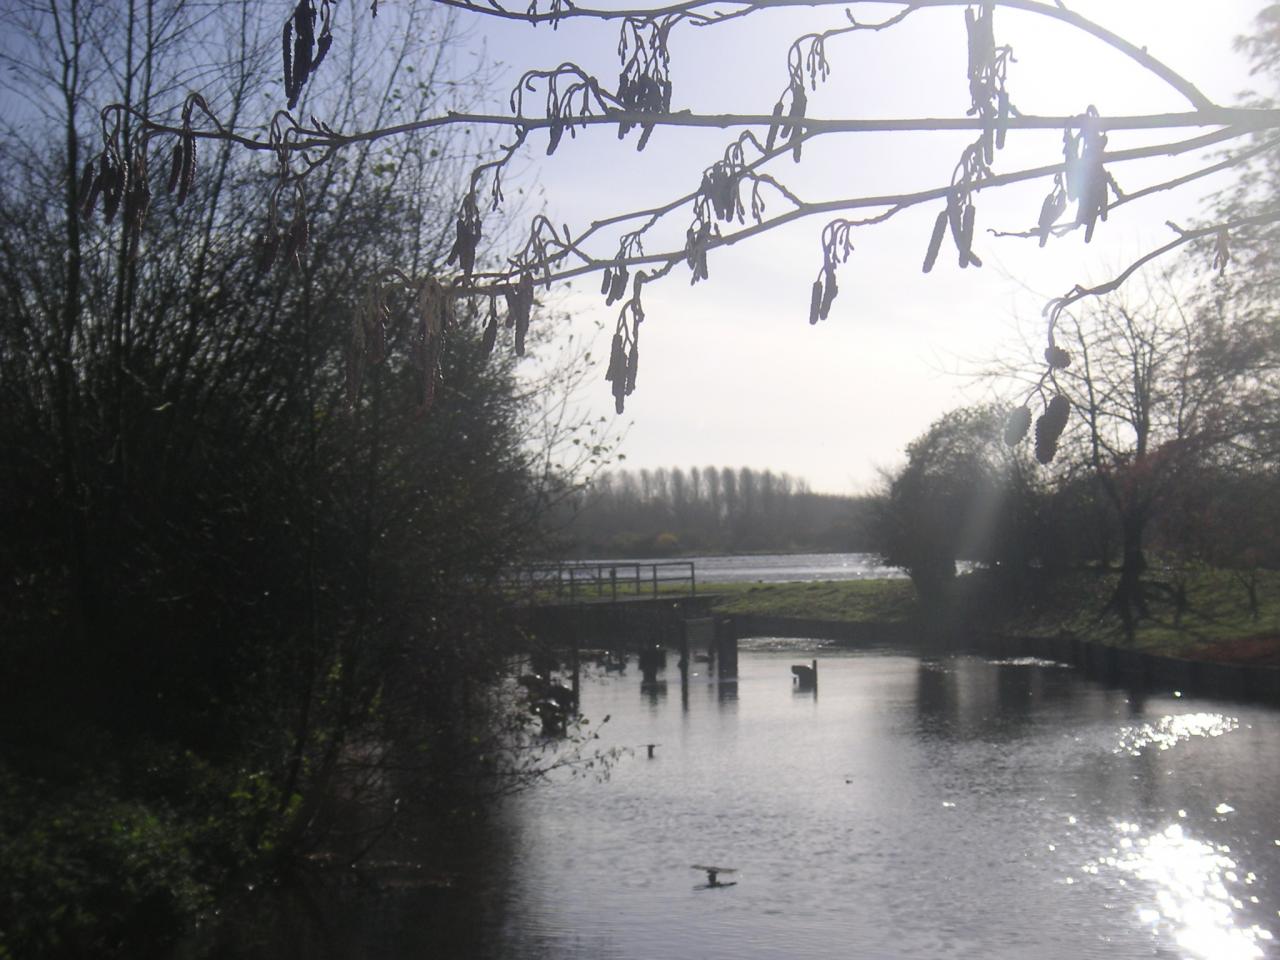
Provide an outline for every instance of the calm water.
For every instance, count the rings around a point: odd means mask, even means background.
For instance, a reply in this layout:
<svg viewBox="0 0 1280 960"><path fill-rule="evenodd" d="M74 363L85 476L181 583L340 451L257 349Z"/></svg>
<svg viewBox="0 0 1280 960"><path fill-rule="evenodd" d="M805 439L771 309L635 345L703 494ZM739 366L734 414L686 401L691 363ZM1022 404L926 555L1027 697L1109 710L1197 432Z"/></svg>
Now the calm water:
<svg viewBox="0 0 1280 960"><path fill-rule="evenodd" d="M676 673L667 688L643 692L633 669L583 685L583 710L593 719L611 716L601 735L605 745L659 744L651 761L641 748L619 760L608 782L568 778L522 795L466 841L452 892L404 891L316 910L304 955L350 956L584 960L664 957L736 960L767 958L1233 958L1277 957L1280 921L1280 713L1265 708L1105 689L1056 664L878 653L820 653L818 694L793 692L788 665L810 659L800 650L743 652L737 684L716 684L695 676L683 698ZM734 887L702 889L696 862L736 868Z"/></svg>

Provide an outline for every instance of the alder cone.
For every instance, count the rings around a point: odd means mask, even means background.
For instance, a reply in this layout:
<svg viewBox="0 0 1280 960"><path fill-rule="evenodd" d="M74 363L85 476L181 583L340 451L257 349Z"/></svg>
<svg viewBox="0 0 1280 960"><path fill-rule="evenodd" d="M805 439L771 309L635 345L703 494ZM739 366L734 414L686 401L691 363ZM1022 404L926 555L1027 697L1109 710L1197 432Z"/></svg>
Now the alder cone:
<svg viewBox="0 0 1280 960"><path fill-rule="evenodd" d="M1050 345L1044 352L1044 356L1046 361L1050 367L1056 370L1066 369L1071 363L1071 355L1065 350L1055 345Z"/></svg>
<svg viewBox="0 0 1280 960"><path fill-rule="evenodd" d="M1004 441L1009 446L1013 446L1019 443L1027 434L1030 428L1032 417L1031 410L1026 405L1017 408L1010 413L1006 421L1004 431Z"/></svg>
<svg viewBox="0 0 1280 960"><path fill-rule="evenodd" d="M1069 403L1065 397L1056 394L1050 401L1044 413L1036 420L1035 427L1036 444L1035 449L1036 458L1041 464L1051 463L1057 453L1057 444L1065 428L1069 413Z"/></svg>

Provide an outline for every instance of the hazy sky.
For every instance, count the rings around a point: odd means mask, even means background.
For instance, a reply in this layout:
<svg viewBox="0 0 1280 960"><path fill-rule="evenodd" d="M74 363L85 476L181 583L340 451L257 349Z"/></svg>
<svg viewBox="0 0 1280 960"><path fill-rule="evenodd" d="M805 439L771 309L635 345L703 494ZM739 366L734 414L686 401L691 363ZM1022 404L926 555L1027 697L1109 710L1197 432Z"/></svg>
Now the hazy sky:
<svg viewBox="0 0 1280 960"><path fill-rule="evenodd" d="M970 375L997 356L1024 356L1022 333L1043 343L1042 303L1079 282L1100 281L1146 249L1172 237L1164 221L1192 219L1208 186L1135 203L1114 214L1087 247L1078 232L1038 250L1034 241L992 238L984 230L1032 227L1051 182L1047 180L978 195L978 251L986 267L961 271L947 248L928 277L919 269L938 204L854 233L855 252L839 274L840 295L827 322L807 324L809 288L821 265L821 219L815 218L710 254L710 279L691 287L684 268L646 289L639 383L621 421L629 426L622 448L629 466L743 465L789 472L824 492L855 492L875 483L877 468L900 462L904 445L949 408L993 393ZM963 11L950 8L916 12L897 28L835 41L827 48L832 74L810 97L809 117L962 116L968 105ZM665 201L693 188L735 134L658 129L643 154L602 127L566 140L553 158L541 157L546 142L539 133L522 169L543 188L546 213L578 234L594 218ZM1092 103L1104 114L1187 110L1185 100L1100 43L1023 12L997 9L996 41L1014 46L1008 85L1014 103L1024 114L1076 114ZM794 36L844 22L843 8L782 10L709 29L678 28L672 42L673 108L703 112L767 113L786 84L785 50ZM1068 5L1149 50L1224 105L1250 84L1246 65L1232 50L1232 39L1249 29L1259 1L1115 0ZM805 146L805 162L777 161L770 171L806 200L944 186L970 134L852 134L821 138ZM514 72L573 60L613 82L618 72L616 27L567 23L556 30L485 22L474 39ZM603 324L598 353L605 354L617 307L605 307L595 276L551 298L584 331ZM1061 160L1061 132L1012 133L993 164L996 173ZM1190 168L1186 159L1112 169L1122 189L1131 191ZM613 416L602 360L586 401ZM1147 142L1150 134L1112 134L1110 150ZM859 20L875 20L898 8L858 4Z"/></svg>

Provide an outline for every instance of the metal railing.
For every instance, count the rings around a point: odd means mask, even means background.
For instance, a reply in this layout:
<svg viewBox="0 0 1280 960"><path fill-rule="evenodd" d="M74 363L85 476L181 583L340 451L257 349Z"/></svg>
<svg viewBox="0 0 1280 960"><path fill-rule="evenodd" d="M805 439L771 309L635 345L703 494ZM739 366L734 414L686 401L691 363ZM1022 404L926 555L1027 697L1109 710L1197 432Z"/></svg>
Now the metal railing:
<svg viewBox="0 0 1280 960"><path fill-rule="evenodd" d="M683 585L687 585L689 595L696 596L696 576L693 561L665 561L648 563L632 562L567 562L535 565L520 572L516 578L520 584L531 587L535 593L543 593L570 600L607 598L611 600L648 594L654 597L675 592L684 593ZM682 585L678 591L673 587L677 584Z"/></svg>

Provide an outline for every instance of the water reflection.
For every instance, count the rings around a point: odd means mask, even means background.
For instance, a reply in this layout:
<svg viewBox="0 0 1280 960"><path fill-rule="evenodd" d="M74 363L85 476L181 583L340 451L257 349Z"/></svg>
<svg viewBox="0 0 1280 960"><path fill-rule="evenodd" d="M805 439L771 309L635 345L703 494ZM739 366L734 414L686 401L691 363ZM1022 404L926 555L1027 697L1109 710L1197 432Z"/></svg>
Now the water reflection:
<svg viewBox="0 0 1280 960"><path fill-rule="evenodd" d="M660 681L643 682L640 686L641 695L652 711L656 711L667 698L668 690L668 683L664 680Z"/></svg>
<svg viewBox="0 0 1280 960"><path fill-rule="evenodd" d="M641 687L638 673L601 675L582 686L583 710L591 717L611 714L601 745L632 747L606 783L566 776L520 797L456 846L448 867L459 879L451 892L394 891L390 901L338 891L317 908L336 932L308 938L305 950L279 944L257 956L444 956L463 960L704 958L714 960L980 957L984 960L1106 960L1154 955L1199 960L1274 957L1280 871L1280 712L1158 696L1145 701L1049 663L820 651L822 699L794 693L790 665L810 658L781 649L742 653L737 682L691 675L678 704L663 683ZM692 863L736 866L733 888L693 891L689 870ZM661 744L652 762L636 744ZM314 922L294 914L293 928Z"/></svg>
<svg viewBox="0 0 1280 960"><path fill-rule="evenodd" d="M1041 706L1045 687L1061 686L1065 677L1058 677L1056 663L1047 673L1039 660L989 662L976 659L944 658L920 660L916 678L916 707L921 726L933 735L951 739L995 738L1008 739L1021 736L1021 727Z"/></svg>
<svg viewBox="0 0 1280 960"><path fill-rule="evenodd" d="M1236 729L1239 723L1235 718L1213 713L1202 712L1160 717L1156 721L1123 728L1115 752L1139 756L1147 749L1153 748L1163 751L1194 737L1217 737Z"/></svg>
<svg viewBox="0 0 1280 960"><path fill-rule="evenodd" d="M1041 671L1027 668L1035 665L1024 663L1002 663L996 665L996 695L999 709L1006 720L1027 715L1033 710L1040 685Z"/></svg>
<svg viewBox="0 0 1280 960"><path fill-rule="evenodd" d="M1110 869L1143 882L1154 896L1154 901L1138 905L1136 915L1158 941L1167 935L1192 956L1213 960L1254 960L1265 956L1264 947L1274 939L1271 930L1241 918L1246 899L1253 904L1261 902L1253 890L1258 877L1252 871L1241 874L1227 844L1214 844L1188 835L1181 823L1173 823L1160 831L1146 836L1137 823L1116 823L1117 841L1110 854L1086 865L1085 872L1096 875Z"/></svg>
<svg viewBox="0 0 1280 960"><path fill-rule="evenodd" d="M928 720L934 720L944 723L956 715L954 684L943 661L935 659L923 659L919 661L916 678L915 705L920 716Z"/></svg>

